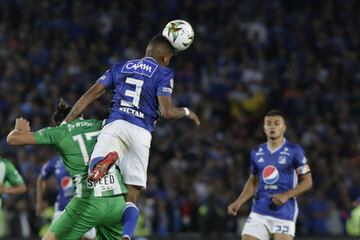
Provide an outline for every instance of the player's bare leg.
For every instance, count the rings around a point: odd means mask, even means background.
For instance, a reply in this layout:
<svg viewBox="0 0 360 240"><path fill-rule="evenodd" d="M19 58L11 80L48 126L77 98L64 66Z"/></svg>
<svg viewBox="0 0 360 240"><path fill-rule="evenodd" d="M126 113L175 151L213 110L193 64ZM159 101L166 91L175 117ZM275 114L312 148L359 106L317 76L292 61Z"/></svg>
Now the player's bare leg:
<svg viewBox="0 0 360 240"><path fill-rule="evenodd" d="M274 234L274 240L293 240L293 236L292 236L288 234L283 234L278 233Z"/></svg>
<svg viewBox="0 0 360 240"><path fill-rule="evenodd" d="M57 240L56 236L54 234L49 228L46 233L42 239L43 240Z"/></svg>
<svg viewBox="0 0 360 240"><path fill-rule="evenodd" d="M245 234L244 236L243 234L242 240L261 240L253 236Z"/></svg>
<svg viewBox="0 0 360 240"><path fill-rule="evenodd" d="M142 190L142 187L138 186L131 185L127 185L128 191L126 198L126 199L127 202L131 202L135 204L136 204L138 200Z"/></svg>

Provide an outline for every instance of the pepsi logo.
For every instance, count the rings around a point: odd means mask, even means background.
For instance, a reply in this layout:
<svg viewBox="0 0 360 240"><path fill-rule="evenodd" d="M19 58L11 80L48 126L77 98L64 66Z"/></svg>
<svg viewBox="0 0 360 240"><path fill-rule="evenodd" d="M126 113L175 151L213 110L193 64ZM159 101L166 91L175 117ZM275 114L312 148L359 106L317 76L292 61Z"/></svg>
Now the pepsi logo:
<svg viewBox="0 0 360 240"><path fill-rule="evenodd" d="M266 184L272 184L276 183L279 178L279 172L275 166L271 165L267 166L263 169L262 174L263 179Z"/></svg>
<svg viewBox="0 0 360 240"><path fill-rule="evenodd" d="M73 186L71 178L68 176L66 176L62 178L60 184L61 182L61 188L65 190L72 188Z"/></svg>

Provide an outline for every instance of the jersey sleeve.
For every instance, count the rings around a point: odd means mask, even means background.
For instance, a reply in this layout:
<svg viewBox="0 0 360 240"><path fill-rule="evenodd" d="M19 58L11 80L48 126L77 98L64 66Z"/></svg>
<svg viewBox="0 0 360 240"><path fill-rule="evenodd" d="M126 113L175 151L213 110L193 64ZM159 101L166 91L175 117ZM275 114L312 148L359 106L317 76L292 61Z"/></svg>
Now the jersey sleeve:
<svg viewBox="0 0 360 240"><path fill-rule="evenodd" d="M11 186L15 186L19 185L24 184L24 183L23 179L19 173L16 169L14 165L9 161L6 161L6 169L5 182L8 182Z"/></svg>
<svg viewBox="0 0 360 240"><path fill-rule="evenodd" d="M113 69L114 68L111 68L107 70L96 82L96 83L100 83L100 84L104 85L105 88L113 88L114 84Z"/></svg>
<svg viewBox="0 0 360 240"><path fill-rule="evenodd" d="M310 173L310 168L308 164L307 158L305 156L304 151L301 146L297 146L295 150L294 157L294 167L298 176L303 175L308 173L309 171Z"/></svg>
<svg viewBox="0 0 360 240"><path fill-rule="evenodd" d="M61 139L64 132L66 131L61 127L66 125L60 125L62 126L54 127L49 127L39 130L34 133L35 139L36 144L46 145L46 144L50 145L54 145L58 143Z"/></svg>
<svg viewBox="0 0 360 240"><path fill-rule="evenodd" d="M157 94L157 96L171 96L171 95L173 91L174 84L173 75L173 71L169 69L168 69L161 71L158 77Z"/></svg>
<svg viewBox="0 0 360 240"><path fill-rule="evenodd" d="M250 156L250 172L251 174L256 176L258 173L258 169L256 165L255 159L254 155L255 157L255 152L253 151L251 151Z"/></svg>
<svg viewBox="0 0 360 240"><path fill-rule="evenodd" d="M45 179L47 179L55 173L55 167L56 161L57 159L55 158L53 159L51 159L44 164L41 170L40 176Z"/></svg>

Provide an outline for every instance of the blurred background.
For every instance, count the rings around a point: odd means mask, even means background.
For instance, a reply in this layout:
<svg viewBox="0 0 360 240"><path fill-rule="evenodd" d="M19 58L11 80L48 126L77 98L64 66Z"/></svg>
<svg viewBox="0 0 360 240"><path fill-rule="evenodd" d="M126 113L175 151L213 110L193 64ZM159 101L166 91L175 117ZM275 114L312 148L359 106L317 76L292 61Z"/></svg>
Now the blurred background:
<svg viewBox="0 0 360 240"><path fill-rule="evenodd" d="M0 156L10 159L22 175L28 188L27 193L20 196L3 195L4 200L0 220L0 235L12 239L38 239L42 228L51 221L51 213L39 218L35 216L35 186L42 164L57 153L49 147L12 148L6 144L6 136L13 127L15 118L21 115L31 121L32 131L51 125L51 115L61 96L72 105L115 61L142 57L149 40L171 20L179 18L188 20L195 29L195 41L191 47L177 56L172 64L175 74L174 103L179 106L188 106L198 112L203 124L197 129L189 120L169 121L160 120L153 136L148 172L148 188L141 197L141 215L137 236L170 239L207 239L211 237L225 239L237 239L250 210L251 202L243 208L237 218L227 216L227 205L236 199L249 175L249 150L266 140L262 127L264 113L273 108L281 109L288 117L287 138L302 145L310 162L314 181L314 189L299 198L300 212L297 223L297 237L323 236L327 239L345 239L349 232L346 223L356 209L356 200L360 195L360 132L359 128L360 102L360 1L352 0L294 0L290 1L230 0L193 1L189 0L124 1L116 0L89 1L51 0L46 1L24 0L0 0ZM86 117L106 118L112 95L109 93L85 111ZM50 213L56 196L56 186L54 180L46 195Z"/></svg>

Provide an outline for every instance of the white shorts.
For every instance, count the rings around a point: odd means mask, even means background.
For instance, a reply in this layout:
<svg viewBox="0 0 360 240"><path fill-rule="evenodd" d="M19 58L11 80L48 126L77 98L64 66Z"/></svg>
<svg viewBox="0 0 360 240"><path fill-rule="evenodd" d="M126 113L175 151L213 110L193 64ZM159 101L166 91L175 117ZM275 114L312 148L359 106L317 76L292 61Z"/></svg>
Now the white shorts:
<svg viewBox="0 0 360 240"><path fill-rule="evenodd" d="M245 225L242 232L242 236L246 234L257 238L262 240L266 240L271 239L271 235L276 233L292 235L294 238L295 234L295 222L293 221L285 220L272 217L258 214L253 212L251 212Z"/></svg>
<svg viewBox="0 0 360 240"><path fill-rule="evenodd" d="M99 157L105 157L109 152L116 151L119 155L119 160L117 164L120 168L124 181L128 185L140 186L146 189L147 171L151 139L151 133L145 129L123 120L117 120L104 126L101 131L91 157L91 159Z"/></svg>
<svg viewBox="0 0 360 240"><path fill-rule="evenodd" d="M84 238L91 239L95 239L96 237L96 230L95 228L91 228L88 232L83 235ZM63 212L64 211L60 211L56 210L53 217L52 222L52 223L56 221L54 220L57 220Z"/></svg>

